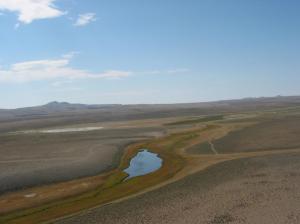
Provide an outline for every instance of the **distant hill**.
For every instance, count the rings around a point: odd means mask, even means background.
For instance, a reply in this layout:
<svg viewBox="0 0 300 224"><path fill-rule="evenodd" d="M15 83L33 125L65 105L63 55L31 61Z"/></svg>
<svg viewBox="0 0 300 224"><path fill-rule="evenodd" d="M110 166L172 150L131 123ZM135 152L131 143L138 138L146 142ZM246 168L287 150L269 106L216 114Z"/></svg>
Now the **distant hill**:
<svg viewBox="0 0 300 224"><path fill-rule="evenodd" d="M50 111L65 111L84 110L89 110L103 108L109 108L117 106L121 106L119 105L112 104L104 105L106 104L100 105L95 105L77 104L73 104L66 102L60 102L54 101L42 106L40 106L40 109L42 109ZM37 107L36 107L34 108L39 108Z"/></svg>
<svg viewBox="0 0 300 224"><path fill-rule="evenodd" d="M3 131L28 128L34 128L67 124L72 124L90 122L97 122L123 120L155 118L159 118L177 116L189 116L208 115L224 113L262 110L278 108L300 106L300 96L278 96L276 97L272 97L250 98L234 100L227 100L211 102L176 104L150 104L128 105L113 104L97 105L73 104L65 102L57 102L55 101L41 106L12 109L0 109L0 132Z"/></svg>
<svg viewBox="0 0 300 224"><path fill-rule="evenodd" d="M41 117L49 117L65 113L73 113L71 112L78 113L76 112L82 113L90 111L97 109L111 108L116 106L118 106L113 104L109 105L93 105L77 104L73 104L66 102L60 102L54 101L44 105L32 107L28 107L13 109L0 109L0 121L3 121L4 119L11 120L9 119L17 120L25 118L35 119Z"/></svg>

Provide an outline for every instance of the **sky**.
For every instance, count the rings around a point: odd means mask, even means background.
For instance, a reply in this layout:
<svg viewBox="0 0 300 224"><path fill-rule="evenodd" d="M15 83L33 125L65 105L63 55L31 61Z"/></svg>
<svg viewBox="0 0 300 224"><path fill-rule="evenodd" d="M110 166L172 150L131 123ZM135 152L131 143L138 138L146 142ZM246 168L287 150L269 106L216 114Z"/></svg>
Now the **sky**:
<svg viewBox="0 0 300 224"><path fill-rule="evenodd" d="M253 97L300 94L300 1L296 0L167 0L10 0L0 0L0 108L13 108L45 104L51 101L66 101L72 103L99 104L175 103L209 101Z"/></svg>

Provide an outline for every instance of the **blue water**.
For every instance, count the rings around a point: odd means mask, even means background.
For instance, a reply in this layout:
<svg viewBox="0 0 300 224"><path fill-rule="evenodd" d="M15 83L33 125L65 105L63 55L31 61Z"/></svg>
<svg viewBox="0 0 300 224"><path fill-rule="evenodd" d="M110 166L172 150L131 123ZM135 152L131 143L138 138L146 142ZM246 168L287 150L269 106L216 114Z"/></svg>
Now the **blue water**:
<svg viewBox="0 0 300 224"><path fill-rule="evenodd" d="M154 153L152 153L145 149L145 150L138 152L138 153L135 157L131 159L129 167L123 171L125 172L129 175L125 180L138 176L141 176L155 171L159 169L162 165L162 159L158 157L158 155Z"/></svg>

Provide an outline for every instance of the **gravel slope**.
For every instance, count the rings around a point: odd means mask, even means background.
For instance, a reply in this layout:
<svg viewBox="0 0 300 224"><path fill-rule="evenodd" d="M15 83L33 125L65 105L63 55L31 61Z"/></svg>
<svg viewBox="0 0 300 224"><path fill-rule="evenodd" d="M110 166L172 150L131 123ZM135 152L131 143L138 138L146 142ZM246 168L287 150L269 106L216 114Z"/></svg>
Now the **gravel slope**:
<svg viewBox="0 0 300 224"><path fill-rule="evenodd" d="M55 222L58 224L95 223L115 224L118 223L151 223L155 224L162 223L178 224L189 223L205 223L209 224L230 223L249 223L253 224L258 223L300 223L300 153L282 154L246 159L225 162L185 178L177 182L162 188L128 200L123 202L89 210L73 217Z"/></svg>
<svg viewBox="0 0 300 224"><path fill-rule="evenodd" d="M109 130L109 129L85 132L39 134L41 133L10 135L0 135L0 194L6 192L39 185L43 185L70 180L82 177L96 175L109 169L116 167L119 163L119 159L122 154L124 149L128 144L160 134L164 131L160 128L128 128L122 129Z"/></svg>

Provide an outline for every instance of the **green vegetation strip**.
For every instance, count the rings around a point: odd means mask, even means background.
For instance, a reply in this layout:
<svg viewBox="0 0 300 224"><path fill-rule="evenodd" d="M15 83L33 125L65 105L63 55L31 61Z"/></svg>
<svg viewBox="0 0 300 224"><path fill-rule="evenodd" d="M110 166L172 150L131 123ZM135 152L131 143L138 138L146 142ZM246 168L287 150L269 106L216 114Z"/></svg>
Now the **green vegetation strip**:
<svg viewBox="0 0 300 224"><path fill-rule="evenodd" d="M213 116L209 116L200 118L188 119L179 121L166 124L167 126L180 125L187 125L197 123L213 121L222 120L224 119L224 115L215 115Z"/></svg>
<svg viewBox="0 0 300 224"><path fill-rule="evenodd" d="M119 168L111 172L104 184L98 188L78 196L65 199L34 208L14 212L0 217L0 223L7 223L27 224L44 222L75 213L85 209L105 204L117 199L131 195L174 176L177 172L183 168L186 162L183 157L177 154L175 151L187 145L192 140L199 136L199 134L205 130L212 128L214 126L208 126L207 128L196 131L173 134L166 137L145 142L140 144L136 144L127 148L126 152L122 158ZM138 177L123 181L128 175L122 171L128 167L131 158L132 158L137 154L139 150L145 148L151 151L158 154L163 160L163 166L157 171L147 175Z"/></svg>

